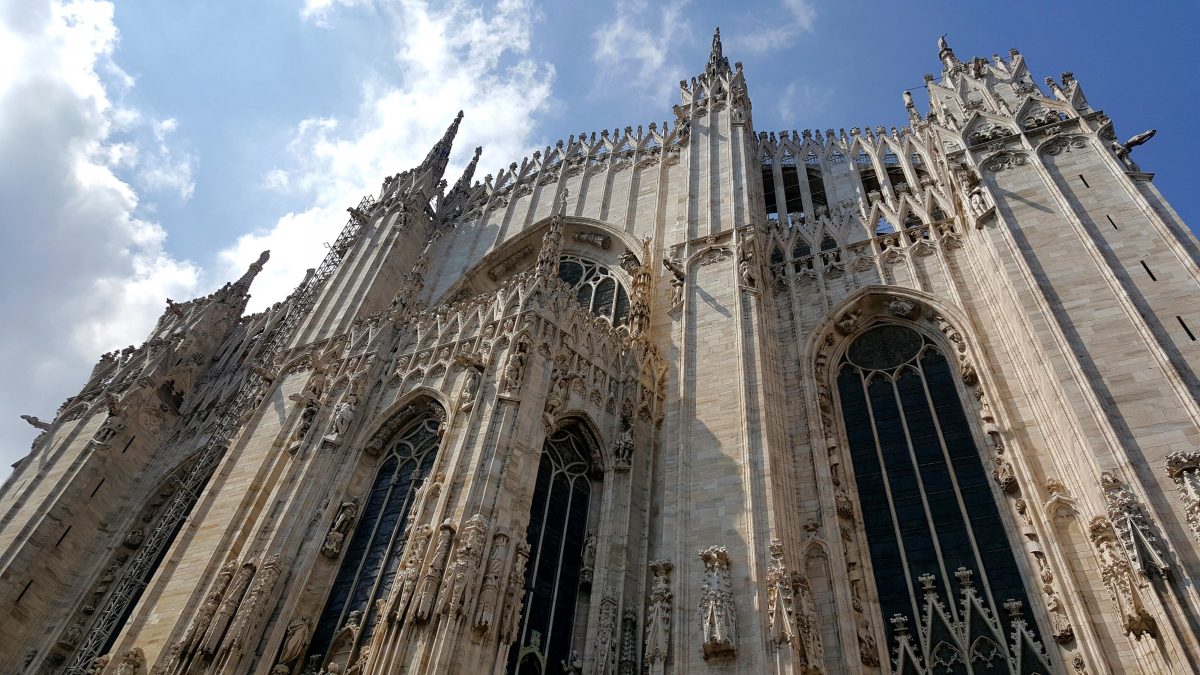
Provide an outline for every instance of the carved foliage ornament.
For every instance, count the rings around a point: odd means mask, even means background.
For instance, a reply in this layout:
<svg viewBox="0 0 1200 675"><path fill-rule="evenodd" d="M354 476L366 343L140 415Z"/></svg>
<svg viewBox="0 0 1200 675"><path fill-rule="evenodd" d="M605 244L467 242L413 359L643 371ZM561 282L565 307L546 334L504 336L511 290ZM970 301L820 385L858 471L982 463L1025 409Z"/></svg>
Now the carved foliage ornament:
<svg viewBox="0 0 1200 675"><path fill-rule="evenodd" d="M737 620L730 575L730 560L727 549L722 546L713 546L698 552L704 566L704 579L701 592L700 613L702 641L701 650L705 659L717 656L731 656L736 654L738 643Z"/></svg>
<svg viewBox="0 0 1200 675"><path fill-rule="evenodd" d="M1087 147L1087 142L1083 136L1060 136L1049 142L1043 148L1043 152L1049 155L1056 156L1074 149L1081 149Z"/></svg>
<svg viewBox="0 0 1200 675"><path fill-rule="evenodd" d="M1023 153L1008 151L1002 151L989 158L983 165L984 169L991 172L996 173L1015 167L1024 166L1028 161L1028 157Z"/></svg>

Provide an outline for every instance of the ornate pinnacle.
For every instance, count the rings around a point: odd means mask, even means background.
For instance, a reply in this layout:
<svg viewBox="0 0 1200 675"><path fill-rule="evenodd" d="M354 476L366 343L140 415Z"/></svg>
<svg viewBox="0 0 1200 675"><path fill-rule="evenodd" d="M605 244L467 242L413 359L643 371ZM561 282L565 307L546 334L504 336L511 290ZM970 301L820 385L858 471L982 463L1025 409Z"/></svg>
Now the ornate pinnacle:
<svg viewBox="0 0 1200 675"><path fill-rule="evenodd" d="M729 63L727 58L723 56L723 49L719 27L717 27L714 33L710 55L705 71L706 75L712 75L718 71L729 72Z"/></svg>
<svg viewBox="0 0 1200 675"><path fill-rule="evenodd" d="M553 214L549 228L543 238L542 246L539 252L536 266L536 270L539 275L546 277L555 277L558 273L558 268L562 245L562 235L566 210L567 189L561 186L554 199Z"/></svg>
<svg viewBox="0 0 1200 675"><path fill-rule="evenodd" d="M262 270L265 264L270 259L270 250L265 250L260 255L258 259L250 265L247 271L234 285L242 290L243 294L247 290L255 278Z"/></svg>

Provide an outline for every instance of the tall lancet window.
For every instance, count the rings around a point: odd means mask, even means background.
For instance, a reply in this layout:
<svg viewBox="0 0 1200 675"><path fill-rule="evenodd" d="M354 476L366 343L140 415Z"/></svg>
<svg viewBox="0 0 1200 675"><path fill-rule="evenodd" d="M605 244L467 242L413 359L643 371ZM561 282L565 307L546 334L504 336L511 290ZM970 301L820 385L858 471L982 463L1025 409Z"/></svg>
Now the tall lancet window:
<svg viewBox="0 0 1200 675"><path fill-rule="evenodd" d="M1049 670L1018 567L955 382L957 375L936 345L909 327L884 323L866 331L851 344L841 364L837 383L863 523L888 645L883 652L892 656L896 672L979 673L1045 673Z"/></svg>
<svg viewBox="0 0 1200 675"><path fill-rule="evenodd" d="M581 599L580 581L592 486L590 476L592 469L590 446L575 425L552 434L545 443L536 479L527 534L531 552L526 571L526 593L518 639L509 654L508 673L515 675L542 675L563 672L563 663L569 662L576 618L576 609Z"/></svg>
<svg viewBox="0 0 1200 675"><path fill-rule="evenodd" d="M413 505L414 493L431 471L438 448L438 419L431 410L401 428L382 454L379 468L369 493L363 497L356 526L344 550L341 564L309 647L309 655L323 654L325 662L336 662L344 669L360 647L368 643L377 623L376 600L387 596L396 573L407 539L408 514Z"/></svg>
<svg viewBox="0 0 1200 675"><path fill-rule="evenodd" d="M579 302L593 313L607 320L615 327L620 327L627 319L629 308L629 296L623 285L613 274L609 267L577 256L567 255L560 258L559 278L574 288Z"/></svg>

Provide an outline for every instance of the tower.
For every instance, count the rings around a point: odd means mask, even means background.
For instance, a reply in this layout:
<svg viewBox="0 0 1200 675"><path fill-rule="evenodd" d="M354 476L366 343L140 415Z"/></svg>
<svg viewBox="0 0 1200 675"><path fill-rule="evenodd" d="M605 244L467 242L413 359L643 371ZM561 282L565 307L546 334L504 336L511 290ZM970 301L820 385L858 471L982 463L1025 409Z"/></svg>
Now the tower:
<svg viewBox="0 0 1200 675"><path fill-rule="evenodd" d="M0 668L13 672L209 673L753 673L930 672L941 663L1021 672L1192 672L1200 659L1193 571L1200 568L1200 460L1194 339L1197 242L1130 155L1152 132L1122 142L1070 73L1040 89L1020 53L961 61L943 36L925 113L905 91L906 127L756 133L744 68L726 58L718 30L701 74L682 82L673 121L571 136L475 182L481 148L451 187L444 174L462 113L419 165L391 177L358 204L325 259L288 298L259 314L241 316L262 256L242 278L205 298L169 305L144 345L105 356L0 490L0 634Z"/></svg>

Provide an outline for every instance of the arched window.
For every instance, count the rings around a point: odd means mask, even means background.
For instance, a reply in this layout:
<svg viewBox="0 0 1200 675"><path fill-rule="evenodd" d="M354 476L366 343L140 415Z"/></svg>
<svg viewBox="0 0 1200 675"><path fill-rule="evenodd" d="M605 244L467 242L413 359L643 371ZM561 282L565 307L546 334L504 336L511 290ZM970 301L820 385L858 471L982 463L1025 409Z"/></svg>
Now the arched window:
<svg viewBox="0 0 1200 675"><path fill-rule="evenodd" d="M588 526L591 491L591 467L589 445L575 425L553 434L545 443L536 479L527 534L531 552L526 571L526 595L518 638L509 654L508 671L511 675L539 675L562 672L562 663L569 660L574 633L576 608L581 598L580 585L583 551Z"/></svg>
<svg viewBox="0 0 1200 675"><path fill-rule="evenodd" d="M580 304L595 314L607 320L616 327L623 325L627 319L629 308L629 297L624 287L607 266L576 256L567 255L560 259L559 278L574 288Z"/></svg>
<svg viewBox="0 0 1200 675"><path fill-rule="evenodd" d="M369 493L365 496L353 535L344 551L343 559L310 644L309 654L335 656L350 661L358 649L369 642L377 621L376 600L386 596L396 573L407 539L408 514L413 505L414 493L431 471L437 453L439 420L432 410L403 427L382 455L380 466Z"/></svg>
<svg viewBox="0 0 1200 675"><path fill-rule="evenodd" d="M851 344L841 364L837 383L865 534L889 646L885 653L899 653L899 669L906 673L914 668L909 654L891 648L907 638L924 664L942 663L937 672L970 673L1008 662L999 669L1020 674L1049 671L1040 647L1031 647L1020 609L1029 607L1026 591L958 391L952 366L933 343L909 327L884 323L865 332Z"/></svg>

